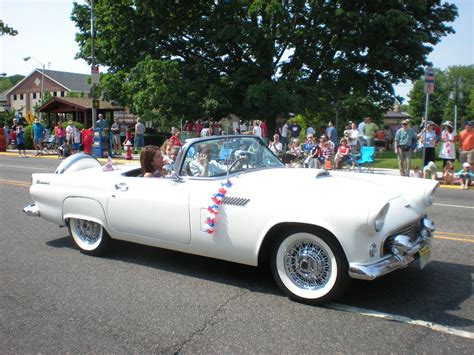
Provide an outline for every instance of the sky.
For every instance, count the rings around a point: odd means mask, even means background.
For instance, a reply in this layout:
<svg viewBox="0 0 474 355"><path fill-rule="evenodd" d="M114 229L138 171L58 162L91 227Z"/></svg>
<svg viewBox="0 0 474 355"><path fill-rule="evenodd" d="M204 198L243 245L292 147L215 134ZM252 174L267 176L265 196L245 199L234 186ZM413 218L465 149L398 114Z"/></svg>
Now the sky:
<svg viewBox="0 0 474 355"><path fill-rule="evenodd" d="M90 73L90 66L83 60L73 59L79 50L74 34L78 31L70 17L73 5L73 0L0 0L0 18L9 26L15 28L18 32L17 36L0 36L0 73L5 73L9 76L17 74L28 75L36 68L41 68L43 64L47 69L87 74ZM453 3L458 7L459 16L451 26L455 29L456 33L443 37L440 43L436 45L428 59L436 67L444 70L450 66L474 64L474 0L448 0L448 2ZM411 82L395 86L396 94L406 99L411 87ZM22 59L28 56L33 58L26 62ZM85 3L85 0L77 0L78 4Z"/></svg>

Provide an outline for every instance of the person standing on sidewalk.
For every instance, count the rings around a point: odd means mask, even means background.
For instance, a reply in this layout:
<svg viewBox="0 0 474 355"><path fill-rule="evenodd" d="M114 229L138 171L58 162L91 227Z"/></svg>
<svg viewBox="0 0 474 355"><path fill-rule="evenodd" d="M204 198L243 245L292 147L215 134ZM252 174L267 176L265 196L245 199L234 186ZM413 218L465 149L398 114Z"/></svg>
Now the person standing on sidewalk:
<svg viewBox="0 0 474 355"><path fill-rule="evenodd" d="M120 133L121 131L120 126L118 123L118 119L115 117L110 129L111 135L111 141L112 155L116 155L120 154L121 146L121 142Z"/></svg>
<svg viewBox="0 0 474 355"><path fill-rule="evenodd" d="M44 137L45 131L44 127L40 122L38 118L35 118L32 127L31 132L31 136L33 143L34 146L36 150L36 156L42 155L42 144Z"/></svg>
<svg viewBox="0 0 474 355"><path fill-rule="evenodd" d="M28 157L26 154L25 145L24 129L22 125L18 123L17 125L16 123L16 143L19 155L19 157L29 158ZM23 156L21 155L21 151L23 151Z"/></svg>
<svg viewBox="0 0 474 355"><path fill-rule="evenodd" d="M134 148L136 154L138 149L138 148L142 148L144 145L144 141L145 125L142 123L140 118L137 118L137 122L135 126Z"/></svg>
<svg viewBox="0 0 474 355"><path fill-rule="evenodd" d="M464 130L460 132L459 136L460 148L461 153L460 158L461 163L469 162L472 171L474 168L474 130L472 121L465 122L465 126Z"/></svg>
<svg viewBox="0 0 474 355"><path fill-rule="evenodd" d="M394 141L395 149L398 157L398 161L400 173L401 176L410 176L411 163L412 155L412 149L417 141L417 137L415 133L411 127L409 127L409 121L405 119L402 123L402 127L396 133Z"/></svg>

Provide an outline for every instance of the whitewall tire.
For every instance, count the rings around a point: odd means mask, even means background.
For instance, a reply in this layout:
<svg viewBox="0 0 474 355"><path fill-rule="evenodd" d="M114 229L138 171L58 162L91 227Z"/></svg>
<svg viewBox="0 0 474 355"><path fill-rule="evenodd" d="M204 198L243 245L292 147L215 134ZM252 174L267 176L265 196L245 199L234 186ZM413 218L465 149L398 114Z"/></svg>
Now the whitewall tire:
<svg viewBox="0 0 474 355"><path fill-rule="evenodd" d="M336 297L344 290L348 277L348 264L341 247L333 238L325 233L302 229L289 232L279 237L273 250L271 263L272 271L275 280L282 290L291 298L298 301L311 304L319 304L327 302Z"/></svg>
<svg viewBox="0 0 474 355"><path fill-rule="evenodd" d="M69 231L76 246L85 254L97 256L102 255L106 250L109 244L110 238L103 226L95 222L81 219L71 218L69 221Z"/></svg>

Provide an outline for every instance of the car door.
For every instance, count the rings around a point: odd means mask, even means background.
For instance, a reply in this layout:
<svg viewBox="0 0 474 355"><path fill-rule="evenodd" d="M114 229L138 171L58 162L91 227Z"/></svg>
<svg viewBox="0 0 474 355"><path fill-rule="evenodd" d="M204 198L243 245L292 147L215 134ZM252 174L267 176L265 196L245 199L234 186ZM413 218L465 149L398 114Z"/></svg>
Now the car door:
<svg viewBox="0 0 474 355"><path fill-rule="evenodd" d="M135 235L148 238L172 241L182 243L190 243L189 198L189 190L187 182L178 182L168 178L151 178L129 177L122 176L116 179L111 187L108 208L108 221L114 231L124 234Z"/></svg>

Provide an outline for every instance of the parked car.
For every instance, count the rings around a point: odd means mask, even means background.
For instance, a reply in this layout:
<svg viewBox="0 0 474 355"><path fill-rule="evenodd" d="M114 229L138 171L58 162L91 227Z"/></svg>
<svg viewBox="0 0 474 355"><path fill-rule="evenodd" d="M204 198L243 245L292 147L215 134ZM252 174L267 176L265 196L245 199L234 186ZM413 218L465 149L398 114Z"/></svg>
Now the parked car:
<svg viewBox="0 0 474 355"><path fill-rule="evenodd" d="M433 202L437 181L371 174L288 168L270 151L259 137L236 135L192 139L187 141L165 178L141 178L139 165L121 165L113 171L105 171L94 157L83 154L76 154L63 161L53 174L33 173L30 195L34 203L23 210L29 215L38 216L59 226L67 226L75 244L85 254L100 255L106 252L111 242L117 239L255 266L269 261L276 283L290 298L312 304L324 303L340 295L346 287L349 278L372 280L411 264L422 268L429 262L431 249L430 238L435 228L425 211Z"/></svg>

